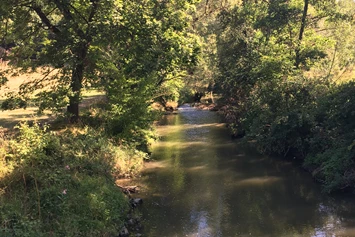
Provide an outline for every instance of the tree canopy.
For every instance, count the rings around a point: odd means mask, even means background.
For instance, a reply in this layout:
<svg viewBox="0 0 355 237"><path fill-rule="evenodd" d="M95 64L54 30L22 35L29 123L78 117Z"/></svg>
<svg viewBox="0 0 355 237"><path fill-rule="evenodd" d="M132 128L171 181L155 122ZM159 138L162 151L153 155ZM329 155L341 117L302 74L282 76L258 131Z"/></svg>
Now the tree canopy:
<svg viewBox="0 0 355 237"><path fill-rule="evenodd" d="M312 171L315 178L323 182L326 191L354 187L355 181L352 177L354 170L353 142L355 138L351 132L354 128L350 121L344 122L351 117L348 110L354 111L352 95L354 74L353 68L354 16L355 2L350 0L338 1L283 0L269 1L245 1L233 7L220 12L217 22L220 27L217 36L217 63L220 74L216 81L225 100L225 115L235 136L247 135L251 139L255 139L262 152L294 157L305 160L304 167Z"/></svg>
<svg viewBox="0 0 355 237"><path fill-rule="evenodd" d="M11 1L5 0L1 21L6 24L1 29L2 46L13 45L9 56L14 67L20 67L23 71L42 69L44 77L22 85L19 93L20 97L17 101L26 101L30 93L36 92L36 100L41 109L50 108L56 108L68 105L67 110L76 120L79 115L79 105L81 98L81 92L84 87L96 87L105 89L111 100L120 97L121 102L127 100L129 93L133 96L139 93L149 101L160 86L165 82L176 77L188 67L196 63L196 57L198 50L196 42L187 32L188 20L187 12L192 5L193 1L180 0L167 2L142 0L132 1L102 1L98 0L84 1L65 1L61 0L35 1ZM3 103L4 108L8 105L14 103ZM13 94L9 99L15 99ZM27 103L21 103L22 107Z"/></svg>

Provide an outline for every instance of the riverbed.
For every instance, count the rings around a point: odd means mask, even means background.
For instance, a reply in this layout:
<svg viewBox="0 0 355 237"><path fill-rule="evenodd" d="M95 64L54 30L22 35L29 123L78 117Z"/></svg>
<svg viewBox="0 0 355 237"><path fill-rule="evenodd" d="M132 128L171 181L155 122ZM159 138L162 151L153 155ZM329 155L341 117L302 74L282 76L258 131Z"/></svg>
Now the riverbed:
<svg viewBox="0 0 355 237"><path fill-rule="evenodd" d="M355 236L355 202L353 196L347 195L330 196L321 192L321 185L315 182L310 175L292 162L276 158L260 155L253 147L231 139L225 126L214 112L194 109L186 105L180 108L178 114L164 116L157 127L160 140L153 146L152 161L147 163L141 178L133 181L140 186L140 192L136 195L143 198L143 204L139 210L142 216L144 228L143 235L151 237L220 237L247 236L284 237L299 236L336 237Z"/></svg>

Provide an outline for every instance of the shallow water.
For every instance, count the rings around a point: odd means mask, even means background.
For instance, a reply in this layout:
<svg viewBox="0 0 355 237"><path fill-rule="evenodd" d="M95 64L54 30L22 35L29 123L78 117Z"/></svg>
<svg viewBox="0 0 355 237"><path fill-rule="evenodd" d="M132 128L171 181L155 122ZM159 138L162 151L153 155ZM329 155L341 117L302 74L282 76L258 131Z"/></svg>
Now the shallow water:
<svg viewBox="0 0 355 237"><path fill-rule="evenodd" d="M283 160L259 155L254 149L243 146L230 138L224 124L220 123L217 115L209 111L198 111L187 106L180 108L178 114L165 116L157 129L161 137L160 141L154 145L152 158L156 161L148 163L143 175L137 182L142 187L138 197L143 197L144 203L141 210L144 221L144 236L157 237L179 237L183 236L214 237L253 236L287 237L296 236L338 237L355 236L355 203L352 197L329 196L321 193L320 185L315 183L309 174L293 164Z"/></svg>

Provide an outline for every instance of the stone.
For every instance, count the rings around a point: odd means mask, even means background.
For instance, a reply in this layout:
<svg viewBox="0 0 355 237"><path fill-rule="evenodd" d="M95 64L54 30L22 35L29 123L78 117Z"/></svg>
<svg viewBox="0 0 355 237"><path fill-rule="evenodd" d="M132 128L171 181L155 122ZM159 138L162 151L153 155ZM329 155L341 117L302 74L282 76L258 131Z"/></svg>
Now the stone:
<svg viewBox="0 0 355 237"><path fill-rule="evenodd" d="M135 227L136 227L137 232L138 231L142 229L143 227L141 223L139 222L138 222Z"/></svg>
<svg viewBox="0 0 355 237"><path fill-rule="evenodd" d="M119 237L128 237L129 236L129 232L127 228L126 228L124 225L119 233Z"/></svg>
<svg viewBox="0 0 355 237"><path fill-rule="evenodd" d="M135 223L136 222L132 219L129 219L127 222L127 223L129 226L133 226Z"/></svg>
<svg viewBox="0 0 355 237"><path fill-rule="evenodd" d="M144 201L140 198L136 198L132 200L134 201L133 202L138 205L138 204L142 204L143 202Z"/></svg>
<svg viewBox="0 0 355 237"><path fill-rule="evenodd" d="M130 202L133 208L134 207L135 207L142 204L143 202L144 201L140 198L134 198L136 199L131 199Z"/></svg>

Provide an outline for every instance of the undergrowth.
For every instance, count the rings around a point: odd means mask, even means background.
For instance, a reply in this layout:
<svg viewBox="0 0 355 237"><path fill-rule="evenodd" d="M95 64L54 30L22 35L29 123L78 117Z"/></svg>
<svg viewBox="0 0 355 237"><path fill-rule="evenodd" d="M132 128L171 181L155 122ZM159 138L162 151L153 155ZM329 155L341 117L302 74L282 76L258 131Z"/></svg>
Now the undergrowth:
<svg viewBox="0 0 355 237"><path fill-rule="evenodd" d="M131 176L139 172L146 154L131 147L118 144L115 139L107 137L104 132L87 127L72 129L65 129L57 132L49 131L48 127L36 124L32 126L25 123L18 126L19 134L14 138L10 139L0 138L0 236L37 236L117 236L129 207L126 199L120 190L115 184L115 178L122 176Z"/></svg>
<svg viewBox="0 0 355 237"><path fill-rule="evenodd" d="M301 160L305 169L311 172L314 178L322 183L324 192L328 193L338 191L355 189L355 122L354 118L355 112L355 82L350 82L339 85L333 85L325 86L323 82L310 81L305 83L294 83L286 86L258 88L259 92L249 98L245 104L233 110L231 105L223 112L233 132L238 131L241 127L246 131L247 139L255 140L258 148L263 153L295 158Z"/></svg>

